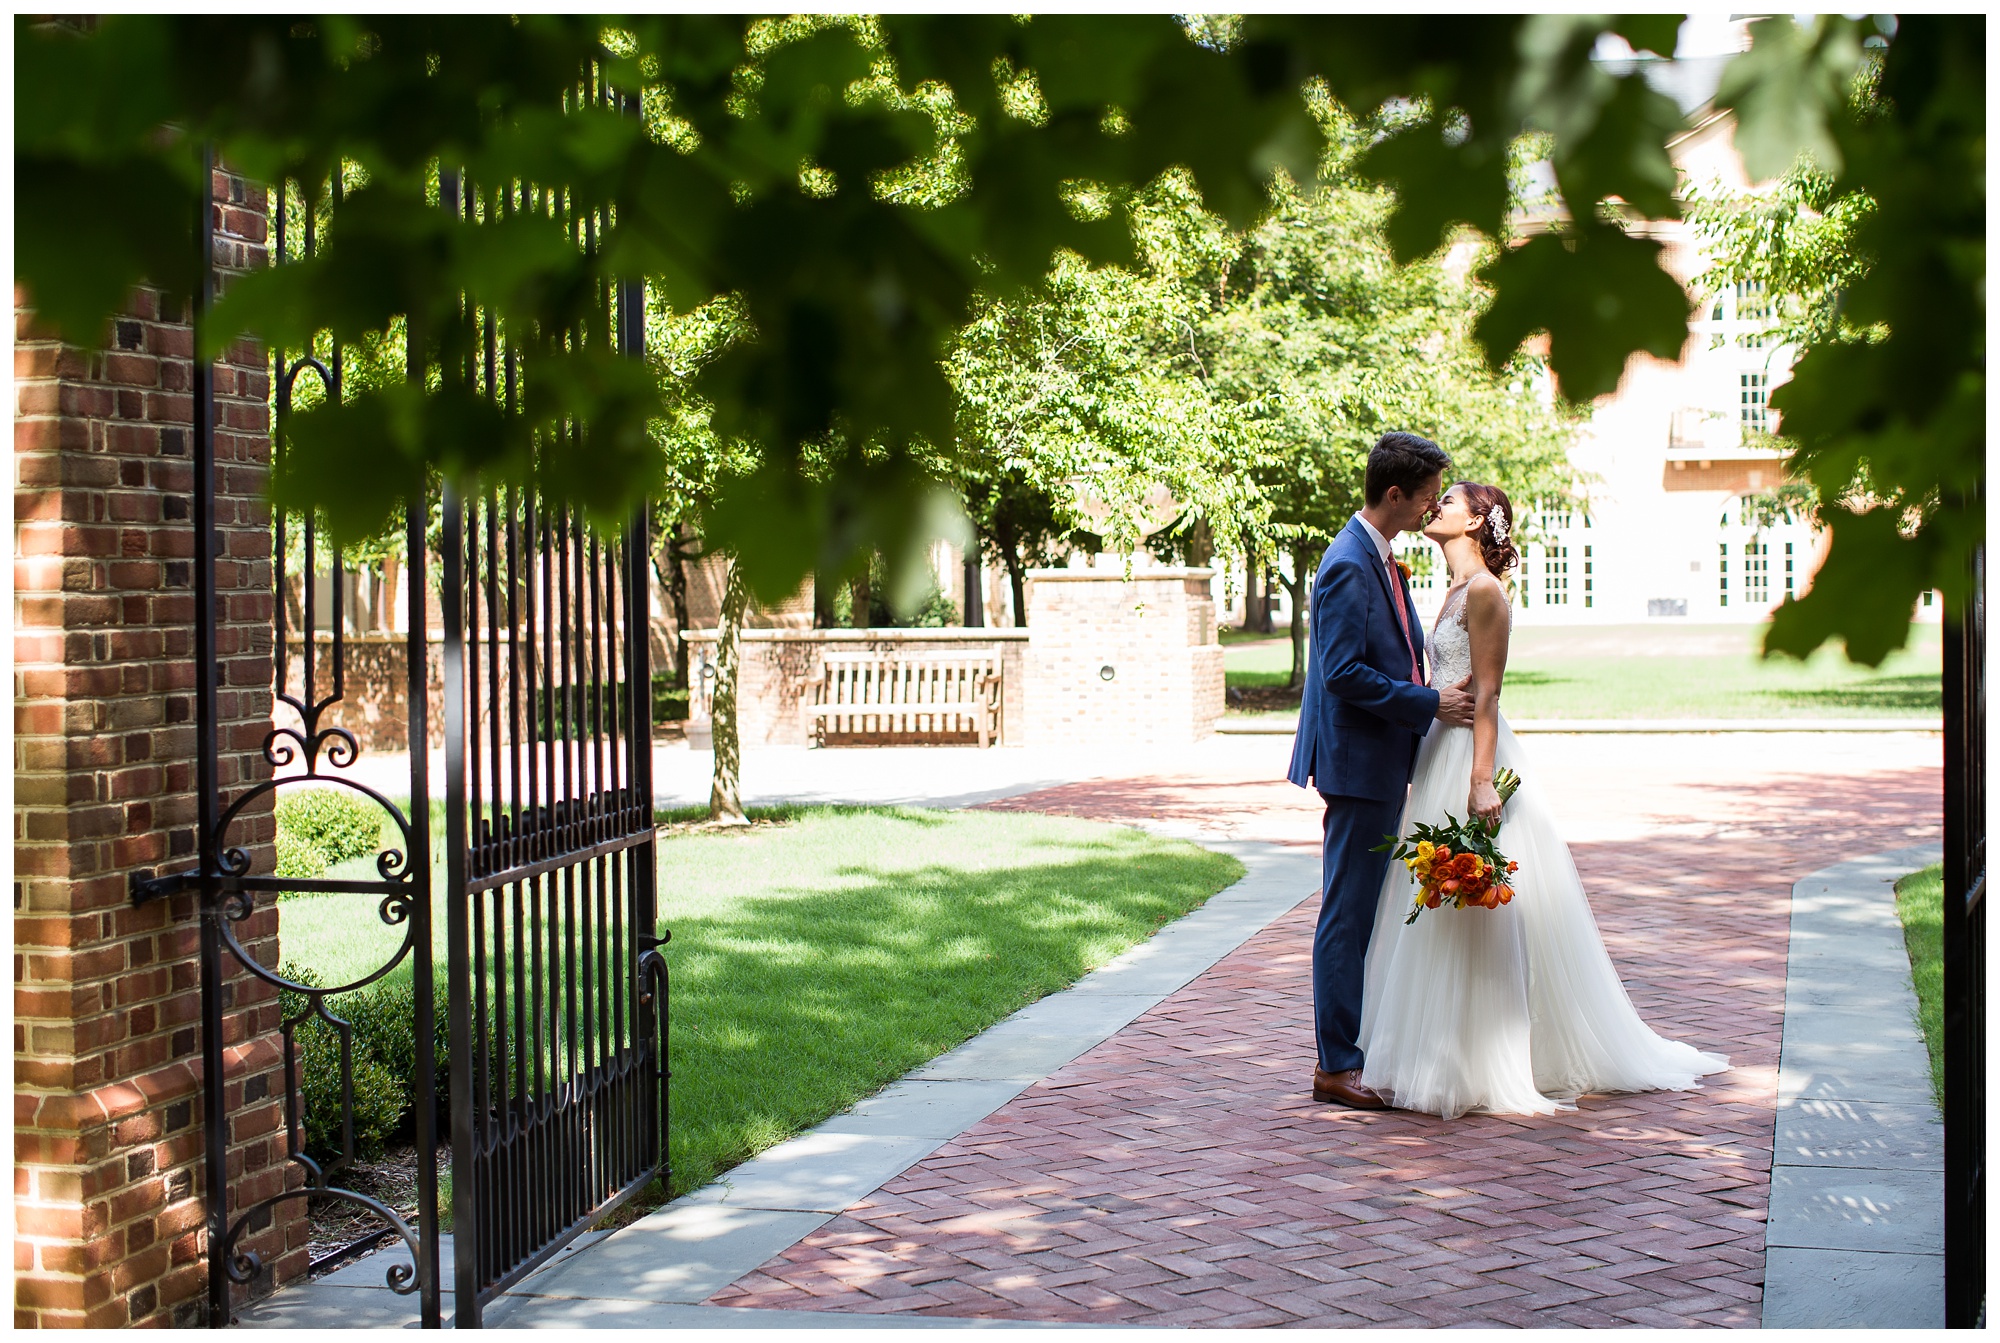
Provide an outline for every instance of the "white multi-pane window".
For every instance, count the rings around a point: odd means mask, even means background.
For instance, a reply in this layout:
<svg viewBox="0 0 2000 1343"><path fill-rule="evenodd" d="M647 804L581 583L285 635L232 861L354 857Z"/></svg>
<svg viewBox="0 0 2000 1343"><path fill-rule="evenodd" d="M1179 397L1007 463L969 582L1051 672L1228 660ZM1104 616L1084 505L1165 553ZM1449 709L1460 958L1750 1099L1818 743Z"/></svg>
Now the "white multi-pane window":
<svg viewBox="0 0 2000 1343"><path fill-rule="evenodd" d="M1753 538L1742 546L1742 581L1743 601L1750 605L1766 605L1770 603L1769 584L1769 545L1760 538Z"/></svg>
<svg viewBox="0 0 2000 1343"><path fill-rule="evenodd" d="M1773 310L1772 299L1763 281L1739 281L1733 286L1736 319L1743 321L1765 321L1771 318Z"/></svg>
<svg viewBox="0 0 2000 1343"><path fill-rule="evenodd" d="M1743 430L1763 432L1770 428L1768 405L1770 374L1761 372L1744 372L1739 374L1739 419Z"/></svg>
<svg viewBox="0 0 2000 1343"><path fill-rule="evenodd" d="M1788 600L1796 596L1794 543L1786 540L1783 544L1783 573L1784 597Z"/></svg>
<svg viewBox="0 0 2000 1343"><path fill-rule="evenodd" d="M1719 543L1718 574L1718 584L1719 605L1726 608L1729 604L1729 546L1726 541Z"/></svg>
<svg viewBox="0 0 2000 1343"><path fill-rule="evenodd" d="M1550 606L1563 606L1568 604L1568 547L1551 543L1543 547L1543 590L1544 604Z"/></svg>
<svg viewBox="0 0 2000 1343"><path fill-rule="evenodd" d="M1557 608L1569 612L1594 605L1594 560L1592 547L1586 543L1592 523L1588 514L1577 508L1536 508L1518 514L1517 529L1521 563L1514 582L1514 594L1521 608ZM1532 542L1520 537L1534 537Z"/></svg>

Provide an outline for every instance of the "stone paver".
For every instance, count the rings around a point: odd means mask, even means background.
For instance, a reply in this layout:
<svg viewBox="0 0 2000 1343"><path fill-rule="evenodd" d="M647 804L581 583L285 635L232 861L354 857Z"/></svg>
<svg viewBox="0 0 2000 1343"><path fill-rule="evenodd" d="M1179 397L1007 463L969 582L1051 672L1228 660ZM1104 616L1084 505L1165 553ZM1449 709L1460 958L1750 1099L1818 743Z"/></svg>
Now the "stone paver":
<svg viewBox="0 0 2000 1343"><path fill-rule="evenodd" d="M1924 845L1836 863L1794 884L1786 1003L1762 1320L1765 1327L1942 1327L1944 1320L1942 1123L1932 1097L1927 1051L1921 1035L1902 928L1894 910L1893 883L1904 874L1940 860L1941 849Z"/></svg>
<svg viewBox="0 0 2000 1343"><path fill-rule="evenodd" d="M1544 1118L1355 1113L1312 1104L1302 1093L1311 1055L1307 943L1314 906L1309 899L1108 1040L1071 1061L772 1260L707 1298L707 1305L888 1315L1171 1325L1757 1325L1761 1309L1792 881L1842 858L1937 841L1938 741L1899 735L1876 738L1549 738L1536 742L1537 775L1563 813L1606 940L1639 1010L1662 1032L1730 1055L1734 1066L1699 1092L1587 1098L1577 1111ZM994 805L1064 811L1219 837L1286 839L1308 848L1315 830L1311 798L1271 779L1267 761L1260 772L1073 785Z"/></svg>

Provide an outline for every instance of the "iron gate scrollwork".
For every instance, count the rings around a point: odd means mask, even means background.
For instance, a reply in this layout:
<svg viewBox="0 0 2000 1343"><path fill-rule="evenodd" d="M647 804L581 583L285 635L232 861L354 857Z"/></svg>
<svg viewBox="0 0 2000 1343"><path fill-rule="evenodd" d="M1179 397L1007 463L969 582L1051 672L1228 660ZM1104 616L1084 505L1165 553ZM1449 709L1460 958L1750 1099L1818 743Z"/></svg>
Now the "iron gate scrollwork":
<svg viewBox="0 0 2000 1343"><path fill-rule="evenodd" d="M229 1322L229 1284L254 1281L263 1266L237 1244L277 1203L341 1201L379 1218L380 1227L314 1264L393 1239L405 1248L383 1270L392 1290L417 1296L423 1326L441 1327L439 1096L448 1098L455 1323L476 1328L486 1305L661 1172L666 1160L668 984L654 892L647 512L613 536L523 487L465 495L451 482L404 519L408 807L350 775L363 746L334 716L347 695L346 564L310 515L274 518L274 720L261 749L271 777L223 795L216 690L216 547L196 547L198 868L135 885L135 899L199 891L210 1324ZM416 1059L409 1116L418 1184L415 1222L354 1185L357 1153L354 1029L341 1000L407 973ZM301 1178L278 1195L232 1209L227 1180L231 1115L225 1053L232 983L246 975L279 991L286 1155ZM254 872L249 848L231 836L261 797L317 786L368 798L392 836L366 872L302 877ZM360 900L388 931L381 956L330 985L309 965L288 974L258 961L235 927L282 897ZM343 350L273 351L273 460L281 460L300 387L334 402L343 396ZM569 216L557 195L518 183L478 192L447 171L442 202L476 220L520 208L560 214L581 247L595 248L602 220ZM339 1112L334 1150L308 1151L302 1068L307 1035L334 1044ZM215 407L212 369L196 364L194 531L215 535ZM643 286L605 285L594 317L568 338L609 340L625 355L643 355ZM292 195L279 191L277 258L310 256L341 198L338 172L288 220ZM490 314L478 314L484 353L448 373L511 405L519 395L517 364ZM441 715L444 764L442 835L434 834L428 731ZM448 1080L433 1053L439 970L446 985ZM300 652L289 652L287 566L300 576ZM433 558L442 631L433 631L427 604ZM194 317L203 322L216 280L211 263ZM210 200L200 234L204 257L213 259ZM442 697L431 686L433 639L439 639Z"/></svg>

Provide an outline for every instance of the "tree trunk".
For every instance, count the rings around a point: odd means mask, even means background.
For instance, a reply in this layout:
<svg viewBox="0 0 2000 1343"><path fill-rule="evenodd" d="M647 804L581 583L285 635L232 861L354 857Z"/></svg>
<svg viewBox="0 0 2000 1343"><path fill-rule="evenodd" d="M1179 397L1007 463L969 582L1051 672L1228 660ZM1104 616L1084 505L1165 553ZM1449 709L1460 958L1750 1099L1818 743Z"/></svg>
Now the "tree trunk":
<svg viewBox="0 0 2000 1343"><path fill-rule="evenodd" d="M872 599L870 565L865 567L851 582L850 589L852 609L850 623L853 628L866 629L871 627L871 607Z"/></svg>
<svg viewBox="0 0 2000 1343"><path fill-rule="evenodd" d="M1028 624L1025 602L1025 582L1024 567L1019 554L1018 535L1009 523L1003 510L996 529L996 538L1009 579L1013 608L1013 625L1018 629Z"/></svg>
<svg viewBox="0 0 2000 1343"><path fill-rule="evenodd" d="M963 627L980 628L986 625L983 607L983 573L976 541L966 554L963 564L963 587L964 591L961 614Z"/></svg>
<svg viewBox="0 0 2000 1343"><path fill-rule="evenodd" d="M683 545L685 537L684 524L676 524L675 534L669 548L669 581L667 587L676 625L676 638L674 654L675 685L678 689L689 690L689 648L686 636L688 623L688 591L685 555Z"/></svg>
<svg viewBox="0 0 2000 1343"><path fill-rule="evenodd" d="M1246 583L1244 591L1244 612L1242 628L1245 633L1256 633L1262 624L1259 615L1261 601L1261 591L1258 581L1258 570L1256 554L1250 547L1246 538L1245 558L1246 572Z"/></svg>
<svg viewBox="0 0 2000 1343"><path fill-rule="evenodd" d="M733 558L728 567L718 630L716 680L712 713L713 741L713 773L709 815L712 822L733 825L748 824L740 799L740 742L738 728L738 696L742 621L748 604L748 589Z"/></svg>
<svg viewBox="0 0 2000 1343"><path fill-rule="evenodd" d="M1189 530L1187 545L1187 562L1189 567L1204 568L1211 566L1214 556L1214 548L1212 534L1206 517L1198 517Z"/></svg>
<svg viewBox="0 0 2000 1343"><path fill-rule="evenodd" d="M835 628L837 621L835 606L835 580L831 574L816 571L813 575L814 593L813 604L815 629Z"/></svg>
<svg viewBox="0 0 2000 1343"><path fill-rule="evenodd" d="M1307 667L1307 637L1306 610L1314 574L1308 549L1296 549L1292 557L1294 576L1284 581L1291 600L1290 634L1292 643L1292 666L1288 689L1303 689Z"/></svg>

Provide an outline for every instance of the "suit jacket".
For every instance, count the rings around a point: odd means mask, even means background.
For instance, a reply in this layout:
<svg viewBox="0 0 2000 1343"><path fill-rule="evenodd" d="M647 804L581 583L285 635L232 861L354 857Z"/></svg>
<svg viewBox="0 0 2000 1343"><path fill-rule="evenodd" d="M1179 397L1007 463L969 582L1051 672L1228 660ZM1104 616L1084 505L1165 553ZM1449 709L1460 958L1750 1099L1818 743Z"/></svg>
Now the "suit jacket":
<svg viewBox="0 0 2000 1343"><path fill-rule="evenodd" d="M1401 797L1410 780L1420 742L1436 715L1439 692L1410 680L1412 641L1420 667L1423 654L1421 627L1406 584L1383 564L1373 541L1359 521L1352 518L1326 550L1313 582L1308 666L1289 779L1300 787L1314 786L1321 794L1387 801ZM1411 639L1407 643L1394 604L1404 603Z"/></svg>

